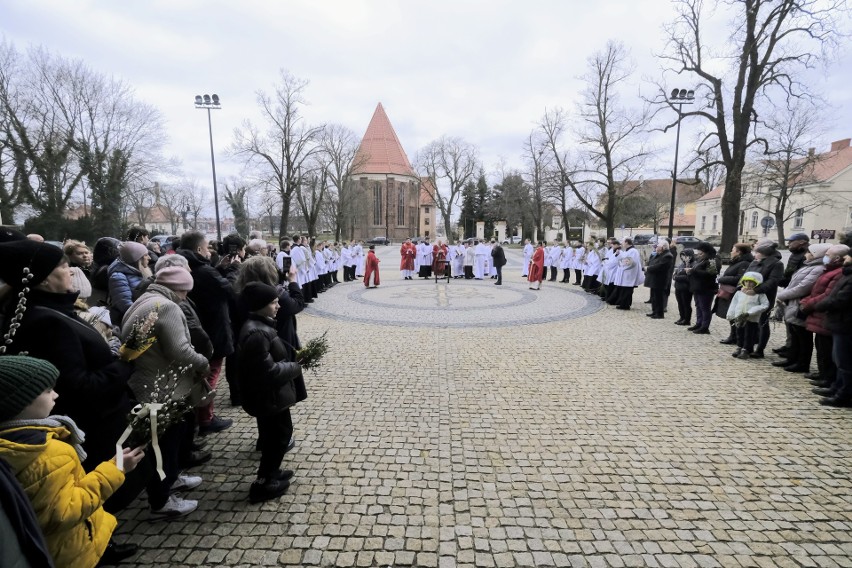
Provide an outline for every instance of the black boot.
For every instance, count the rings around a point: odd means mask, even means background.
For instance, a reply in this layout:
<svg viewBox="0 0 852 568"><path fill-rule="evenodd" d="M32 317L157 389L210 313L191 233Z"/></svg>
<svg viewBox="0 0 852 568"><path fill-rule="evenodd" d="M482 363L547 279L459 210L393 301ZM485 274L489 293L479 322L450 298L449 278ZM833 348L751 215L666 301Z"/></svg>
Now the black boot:
<svg viewBox="0 0 852 568"><path fill-rule="evenodd" d="M249 501L253 504L277 498L285 494L289 487L289 482L282 479L269 478L271 479L257 479L251 485L249 495Z"/></svg>
<svg viewBox="0 0 852 568"><path fill-rule="evenodd" d="M110 540L97 566L110 566L118 564L122 561L137 553L138 549L138 545L129 543L123 544L118 544L111 540Z"/></svg>

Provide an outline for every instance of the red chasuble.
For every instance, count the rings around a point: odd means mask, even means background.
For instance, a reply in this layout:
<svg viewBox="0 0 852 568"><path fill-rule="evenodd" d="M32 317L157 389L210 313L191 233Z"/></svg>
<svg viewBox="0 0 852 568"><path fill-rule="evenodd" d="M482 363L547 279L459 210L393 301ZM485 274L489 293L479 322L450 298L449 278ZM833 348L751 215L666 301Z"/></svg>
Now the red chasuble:
<svg viewBox="0 0 852 568"><path fill-rule="evenodd" d="M539 246L535 251L533 255L530 263L528 281L531 282L541 282L543 279L545 251L543 247Z"/></svg>
<svg viewBox="0 0 852 568"><path fill-rule="evenodd" d="M364 284L366 287L370 287L370 278L373 277L374 285L377 286L380 284L379 269L379 264L380 260L376 257L374 251L369 251L365 260L365 267Z"/></svg>

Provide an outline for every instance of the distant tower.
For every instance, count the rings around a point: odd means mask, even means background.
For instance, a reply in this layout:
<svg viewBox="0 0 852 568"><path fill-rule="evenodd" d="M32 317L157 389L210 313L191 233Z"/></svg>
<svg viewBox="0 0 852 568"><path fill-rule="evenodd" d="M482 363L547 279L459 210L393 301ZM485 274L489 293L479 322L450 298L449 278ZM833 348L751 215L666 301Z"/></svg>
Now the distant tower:
<svg viewBox="0 0 852 568"><path fill-rule="evenodd" d="M343 238L366 239L378 236L386 236L396 243L418 234L418 224L420 201L420 190L419 181L381 103L379 103L363 137L355 158L355 170L350 180L350 186L358 195L348 216L351 222Z"/></svg>

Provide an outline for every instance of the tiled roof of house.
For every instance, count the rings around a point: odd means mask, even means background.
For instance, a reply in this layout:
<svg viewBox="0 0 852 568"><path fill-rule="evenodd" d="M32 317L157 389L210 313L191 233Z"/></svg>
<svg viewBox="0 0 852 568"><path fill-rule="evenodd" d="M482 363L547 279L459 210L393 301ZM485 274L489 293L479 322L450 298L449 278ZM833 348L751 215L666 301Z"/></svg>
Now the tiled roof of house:
<svg viewBox="0 0 852 568"><path fill-rule="evenodd" d="M674 227L685 226L694 227L696 220L696 215L675 214L674 219ZM668 218L667 214L660 223L660 227L669 227Z"/></svg>
<svg viewBox="0 0 852 568"><path fill-rule="evenodd" d="M697 200L702 201L721 198L724 193L725 186L724 184L720 184L711 191L706 194Z"/></svg>
<svg viewBox="0 0 852 568"><path fill-rule="evenodd" d="M411 176L415 176L413 169L389 119L381 103L379 103L363 137L356 156L356 162L359 164L357 174L393 174Z"/></svg>
<svg viewBox="0 0 852 568"><path fill-rule="evenodd" d="M804 185L814 183L819 183L831 180L833 177L852 166L852 147L850 147L850 138L832 142L829 151L819 155L811 170L797 174L800 180L796 182ZM724 184L721 184L699 199L701 201L721 198L725 188ZM804 158L798 160L794 160L794 164L801 163Z"/></svg>
<svg viewBox="0 0 852 568"><path fill-rule="evenodd" d="M420 206L430 206L436 204L433 196L436 190L434 182L430 177L426 177L421 180L420 195Z"/></svg>

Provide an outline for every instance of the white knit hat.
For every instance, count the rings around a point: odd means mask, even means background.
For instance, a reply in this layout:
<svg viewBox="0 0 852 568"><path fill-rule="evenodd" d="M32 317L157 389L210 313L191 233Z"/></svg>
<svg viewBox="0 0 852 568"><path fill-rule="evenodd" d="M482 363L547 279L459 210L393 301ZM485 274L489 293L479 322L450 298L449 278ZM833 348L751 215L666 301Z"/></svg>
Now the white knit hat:
<svg viewBox="0 0 852 568"><path fill-rule="evenodd" d="M73 291L78 291L79 295L78 297L84 301L90 297L92 293L92 289L91 284L83 271L78 267L70 267L72 288Z"/></svg>

